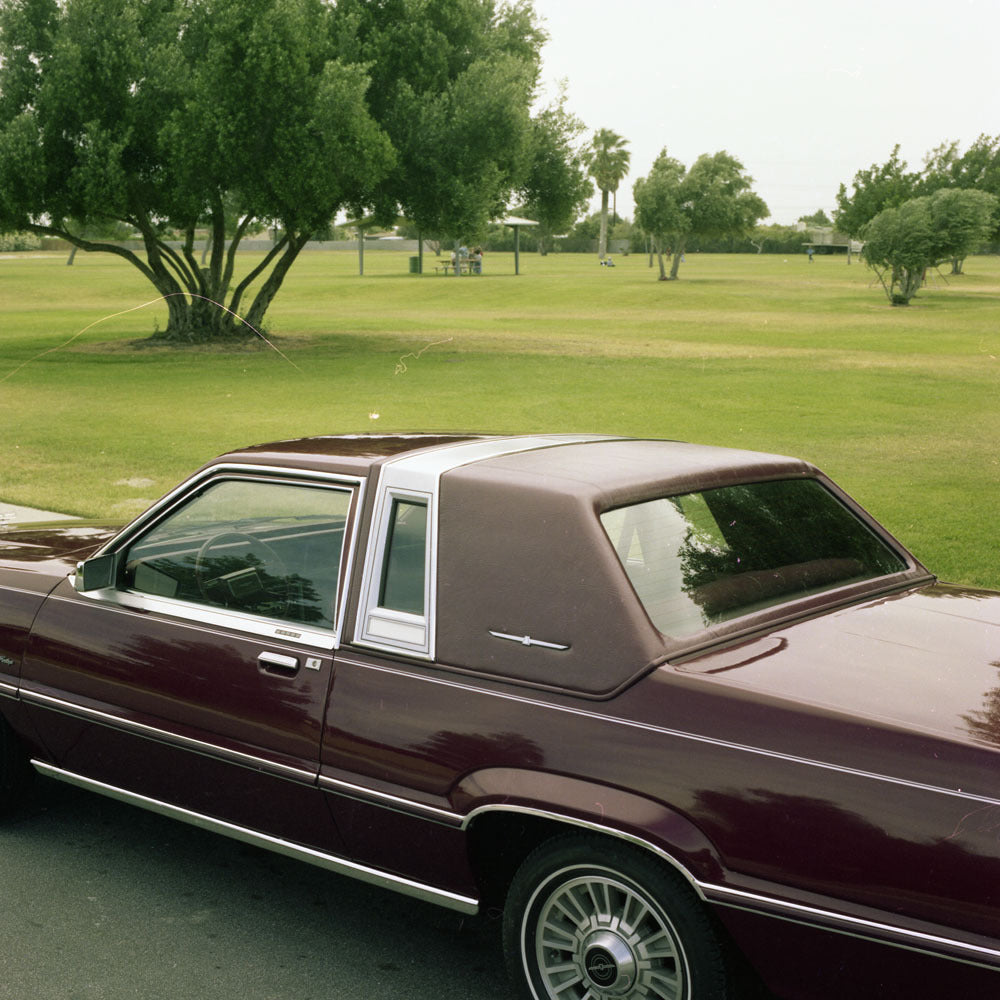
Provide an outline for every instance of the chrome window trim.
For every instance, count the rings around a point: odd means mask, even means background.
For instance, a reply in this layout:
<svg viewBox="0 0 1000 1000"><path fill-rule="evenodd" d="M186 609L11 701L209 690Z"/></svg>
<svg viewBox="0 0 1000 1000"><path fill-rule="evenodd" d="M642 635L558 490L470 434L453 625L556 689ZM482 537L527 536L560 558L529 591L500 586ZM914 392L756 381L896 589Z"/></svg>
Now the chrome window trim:
<svg viewBox="0 0 1000 1000"><path fill-rule="evenodd" d="M344 875L425 901L438 904L468 915L475 915L479 909L479 899L442 889L368 866L325 852L219 819L70 772L38 760L31 760L32 765L40 774L197 827Z"/></svg>
<svg viewBox="0 0 1000 1000"><path fill-rule="evenodd" d="M804 766L812 767L926 792L943 795L967 801L1000 807L1000 799L863 770L841 766L824 761L795 755L660 726L555 703L459 682L444 678L340 656L337 661L365 669L398 675L462 690L600 721L736 751L743 752Z"/></svg>
<svg viewBox="0 0 1000 1000"><path fill-rule="evenodd" d="M367 647L395 652L401 651L425 659L432 659L435 643L434 627L436 619L434 595L436 589L432 583L436 578L437 526L437 510L436 493L393 487L380 489L377 508L373 515L361 588L361 604L356 625L357 641ZM416 615L384 607L379 604L379 595L394 506L396 500L409 501L427 506L424 578L424 614ZM423 629L423 641L390 638L373 631L372 619L399 624L403 628Z"/></svg>
<svg viewBox="0 0 1000 1000"><path fill-rule="evenodd" d="M291 640L325 651L338 649L343 633L347 604L347 591L354 562L357 540L356 521L364 501L365 480L361 477L269 466L258 466L229 463L211 467L176 488L93 554L100 555L123 551L180 505L189 495L196 493L216 479L220 481L237 480L331 489L350 495L339 568L336 619L331 629L322 629L276 619L271 619L131 590L107 589L78 593L78 597L98 602L107 606L160 614L182 621L220 628L227 628L274 641ZM69 574L71 586L75 581L75 574Z"/></svg>
<svg viewBox="0 0 1000 1000"><path fill-rule="evenodd" d="M415 453L405 453L384 462L379 472L374 509L366 551L368 553L362 581L361 600L356 619L353 642L364 647L433 661L436 654L436 619L438 508L441 477L449 471L470 464L517 453L570 444L585 443L615 439L606 435L554 434L544 435L484 438L442 445ZM392 497L426 499L428 506L428 554L425 577L424 619L426 623L425 642L418 643L371 634L368 622L373 612L384 613L378 606L378 589L390 514Z"/></svg>
<svg viewBox="0 0 1000 1000"><path fill-rule="evenodd" d="M280 763L245 752L231 749L118 716L101 710L76 704L54 696L21 687L21 701L78 718L86 719L137 736L258 771L264 771L275 776L310 785L316 785L317 772Z"/></svg>
<svg viewBox="0 0 1000 1000"><path fill-rule="evenodd" d="M337 636L333 630L321 630L275 619L260 618L245 613L215 609L170 598L152 596L135 591L121 591L111 588L82 595L97 599L111 610L116 610L155 613L178 620L179 626L225 628L272 641L286 642L291 641L326 651L337 649ZM56 596L54 600L68 601L72 599Z"/></svg>
<svg viewBox="0 0 1000 1000"><path fill-rule="evenodd" d="M104 611L125 614L151 612L170 617L177 627L223 635L221 628L240 632L241 636L258 637L273 643L293 642L328 652L338 648L333 631L320 631L274 620L256 618L236 612L212 611L167 598L152 597L124 591L110 589L77 594L76 598L54 595L48 599L55 602L74 603L79 596L96 599ZM194 613L192 609L198 609L199 613Z"/></svg>
<svg viewBox="0 0 1000 1000"><path fill-rule="evenodd" d="M325 472L281 466L260 465L241 463L220 463L201 470L177 486L127 525L116 535L95 551L94 555L101 555L116 551L163 516L188 494L197 490L212 478L256 478L266 482L285 482L297 485L311 482L318 485L339 485L351 488L364 488L365 479L356 475Z"/></svg>

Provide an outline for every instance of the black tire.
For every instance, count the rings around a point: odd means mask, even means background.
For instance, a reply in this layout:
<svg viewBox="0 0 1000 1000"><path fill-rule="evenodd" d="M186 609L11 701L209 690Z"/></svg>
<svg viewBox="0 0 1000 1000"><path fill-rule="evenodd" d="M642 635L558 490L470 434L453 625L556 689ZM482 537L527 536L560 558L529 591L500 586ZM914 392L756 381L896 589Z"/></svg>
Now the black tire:
<svg viewBox="0 0 1000 1000"><path fill-rule="evenodd" d="M646 852L596 836L567 836L546 842L529 855L513 879L504 910L503 938L508 971L524 997L537 1000L723 1000L735 996L727 951L720 931L689 884L676 871Z"/></svg>
<svg viewBox="0 0 1000 1000"><path fill-rule="evenodd" d="M7 816L19 804L26 794L32 773L28 760L18 740L4 720L0 717L0 818Z"/></svg>

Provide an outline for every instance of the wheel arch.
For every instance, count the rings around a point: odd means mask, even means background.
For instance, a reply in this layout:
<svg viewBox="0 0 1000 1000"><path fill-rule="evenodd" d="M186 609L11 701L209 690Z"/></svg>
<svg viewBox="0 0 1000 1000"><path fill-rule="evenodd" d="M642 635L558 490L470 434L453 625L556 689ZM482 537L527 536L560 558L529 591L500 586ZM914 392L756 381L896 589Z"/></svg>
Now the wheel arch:
<svg viewBox="0 0 1000 1000"><path fill-rule="evenodd" d="M476 794L469 803L463 823L468 839L470 861L486 906L499 903L521 862L544 841L575 832L594 834L644 851L678 872L704 901L700 883L723 880L723 868L718 851L708 837L680 811L644 796L574 778L546 773L497 768L478 773L474 779ZM462 784L470 792L471 779Z"/></svg>

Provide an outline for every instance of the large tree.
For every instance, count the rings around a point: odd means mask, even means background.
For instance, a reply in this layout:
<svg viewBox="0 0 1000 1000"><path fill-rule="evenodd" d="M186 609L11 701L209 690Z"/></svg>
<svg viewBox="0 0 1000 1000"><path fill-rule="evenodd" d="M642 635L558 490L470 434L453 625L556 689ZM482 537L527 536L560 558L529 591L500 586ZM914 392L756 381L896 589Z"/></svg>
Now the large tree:
<svg viewBox="0 0 1000 1000"><path fill-rule="evenodd" d="M989 193L965 189L944 188L931 195L907 200L899 206L885 209L875 216L863 230L865 244L862 252L866 261L877 273L889 300L894 305L907 305L922 285L927 270L955 257L964 257L986 239L993 227L999 199Z"/></svg>
<svg viewBox="0 0 1000 1000"><path fill-rule="evenodd" d="M959 144L955 142L941 144L926 155L919 193L930 194L943 188L953 188L977 190L1000 197L1000 136L989 136L983 133L963 154L959 150ZM1000 217L996 217L989 238L993 243L1000 242ZM961 273L964 257L954 257L952 261L952 273Z"/></svg>
<svg viewBox="0 0 1000 1000"><path fill-rule="evenodd" d="M473 231L503 208L525 171L530 134L529 110L542 39L529 4L471 0L450 4L424 0L153 0L0 0L0 227L60 236L81 249L114 252L139 268L167 300L169 338L190 339L241 334L246 328L233 314L257 328L295 258L313 233L324 229L339 210L395 215L401 210L430 230ZM237 279L236 251L249 226L266 220L279 234L274 246L249 273ZM143 242L142 253L79 235L113 219L128 224ZM211 234L211 254L204 268L194 254L195 231L204 225ZM227 245L227 223L235 204L239 216ZM179 234L179 249L166 237Z"/></svg>
<svg viewBox="0 0 1000 1000"><path fill-rule="evenodd" d="M0 7L3 113L0 123L0 227L58 236L85 250L115 253L136 266L165 298L169 317L165 336L181 340L246 334L234 313L256 328L308 237L344 205L363 202L392 162L392 148L364 104L368 79L362 67L334 59L331 25L334 9L318 0L7 0ZM271 219L280 233L272 248L250 273L236 280L235 252L246 229L254 219ZM144 253L79 235L89 224L126 222L141 238ZM210 261L202 268L194 253L195 231L205 220L213 237ZM226 250L225 205L235 197L241 219ZM171 229L182 237L180 249L167 242Z"/></svg>
<svg viewBox="0 0 1000 1000"><path fill-rule="evenodd" d="M604 259L607 251L607 219L610 193L617 191L618 186L627 174L630 160L627 140L610 129L603 128L596 131L590 145L585 154L588 169L601 193L601 220L598 251L600 259Z"/></svg>
<svg viewBox="0 0 1000 1000"><path fill-rule="evenodd" d="M638 179L633 186L636 220L641 230L651 238L659 263L660 280L667 280L663 254L675 237L684 230L687 224L680 201L682 194L681 184L686 173L682 163L668 155L664 148L654 162L647 177Z"/></svg>
<svg viewBox="0 0 1000 1000"><path fill-rule="evenodd" d="M740 161L725 151L701 155L686 172L682 164L666 155L665 149L655 161L649 176L640 180L634 187L638 219L641 227L655 239L660 249L667 243L672 254L670 275L664 275L661 257L661 279L676 280L689 238L747 237L760 219L768 215L768 207L752 189L753 182Z"/></svg>
<svg viewBox="0 0 1000 1000"><path fill-rule="evenodd" d="M853 189L849 194L844 183L839 186L834 222L838 230L856 239L860 238L865 226L884 209L898 206L919 194L920 173L908 171L906 162L900 159L898 143L885 164L873 164L867 169L857 171L853 180Z"/></svg>
<svg viewBox="0 0 1000 1000"><path fill-rule="evenodd" d="M538 249L542 254L551 248L553 237L572 225L593 194L593 186L587 176L583 153L577 143L584 129L583 123L566 109L566 94L563 88L557 97L533 118L528 169L520 193L521 199L520 210L526 216L538 222Z"/></svg>
<svg viewBox="0 0 1000 1000"><path fill-rule="evenodd" d="M384 127L398 153L395 165L376 185L375 215L387 222L403 214L425 236L471 240L483 233L489 220L503 214L513 193L522 185L530 160L533 126L529 110L539 72L540 50L545 38L528 3L498 3L493 0L442 2L438 0L338 0L338 40L343 56L366 63L373 80L367 98L371 113Z"/></svg>

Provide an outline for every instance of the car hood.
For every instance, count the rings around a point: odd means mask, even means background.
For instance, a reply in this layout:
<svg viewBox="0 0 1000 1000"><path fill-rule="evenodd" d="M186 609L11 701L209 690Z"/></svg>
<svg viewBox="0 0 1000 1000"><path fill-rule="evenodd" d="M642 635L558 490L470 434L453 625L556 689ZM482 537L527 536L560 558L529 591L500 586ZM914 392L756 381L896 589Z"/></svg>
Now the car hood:
<svg viewBox="0 0 1000 1000"><path fill-rule="evenodd" d="M16 577L18 587L33 587L29 581L34 580L38 589L47 591L56 580L63 578L75 569L77 563L88 556L115 535L122 525L80 520L35 524L21 528L8 529L0 533L0 580Z"/></svg>
<svg viewBox="0 0 1000 1000"><path fill-rule="evenodd" d="M719 683L869 721L964 742L1000 748L1000 593L938 584L856 606L787 627L760 638L690 660L676 669L716 679Z"/></svg>

